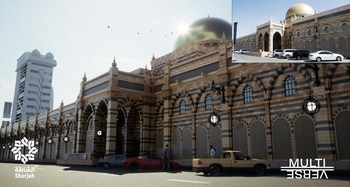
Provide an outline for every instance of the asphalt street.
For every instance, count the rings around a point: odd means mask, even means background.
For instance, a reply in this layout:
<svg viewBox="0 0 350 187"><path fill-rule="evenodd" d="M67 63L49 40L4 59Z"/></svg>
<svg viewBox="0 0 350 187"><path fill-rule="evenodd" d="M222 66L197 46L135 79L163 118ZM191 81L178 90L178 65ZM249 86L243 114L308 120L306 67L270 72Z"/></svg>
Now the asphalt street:
<svg viewBox="0 0 350 187"><path fill-rule="evenodd" d="M270 172L265 176L259 177L249 173L227 173L219 177L212 177L201 174L195 173L189 170L176 172L150 171L144 171L130 172L121 168L115 168L105 169L95 166L69 166L47 165L16 164L8 163L0 163L0 187L52 187L59 187L63 186L72 187L93 187L116 186L140 186L144 187L167 186L179 186L183 187L190 186L229 186L250 187L255 186L282 187L295 186L320 187L324 186L341 187L350 185L350 175L342 173L341 174L331 173L328 175L328 179L318 179L310 180L303 179L299 180L295 179L287 179L286 173L276 172Z"/></svg>

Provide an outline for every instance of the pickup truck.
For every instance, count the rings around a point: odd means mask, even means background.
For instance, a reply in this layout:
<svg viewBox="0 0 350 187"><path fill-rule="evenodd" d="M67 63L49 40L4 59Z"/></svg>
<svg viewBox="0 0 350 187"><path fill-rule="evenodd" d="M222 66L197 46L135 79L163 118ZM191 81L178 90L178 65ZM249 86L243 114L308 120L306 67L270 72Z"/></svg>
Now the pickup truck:
<svg viewBox="0 0 350 187"><path fill-rule="evenodd" d="M192 164L193 170L197 173L203 172L205 176L209 174L212 176L220 176L223 171L234 170L252 170L256 174L260 176L265 175L266 170L270 168L270 164L267 160L253 159L249 157L244 155L241 151L225 151L222 156L222 158L197 158L192 160Z"/></svg>

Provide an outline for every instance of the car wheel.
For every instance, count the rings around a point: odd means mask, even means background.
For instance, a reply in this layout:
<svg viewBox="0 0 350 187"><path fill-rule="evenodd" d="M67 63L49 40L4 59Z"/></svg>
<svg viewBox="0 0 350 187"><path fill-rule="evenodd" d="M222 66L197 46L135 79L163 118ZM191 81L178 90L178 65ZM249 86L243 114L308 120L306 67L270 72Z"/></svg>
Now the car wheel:
<svg viewBox="0 0 350 187"><path fill-rule="evenodd" d="M336 59L336 61L341 61L342 59L339 55Z"/></svg>
<svg viewBox="0 0 350 187"><path fill-rule="evenodd" d="M275 54L275 58L278 58L280 56L277 54Z"/></svg>
<svg viewBox="0 0 350 187"><path fill-rule="evenodd" d="M254 172L256 175L261 176L265 175L266 171L266 167L265 167L261 165L257 165L256 167L255 165Z"/></svg>
<svg viewBox="0 0 350 187"><path fill-rule="evenodd" d="M301 56L297 56L297 60L301 60Z"/></svg>
<svg viewBox="0 0 350 187"><path fill-rule="evenodd" d="M290 57L290 55L286 55L286 59L289 59Z"/></svg>
<svg viewBox="0 0 350 187"><path fill-rule="evenodd" d="M210 175L213 176L220 176L221 174L221 170L219 166L214 165L210 167Z"/></svg>
<svg viewBox="0 0 350 187"><path fill-rule="evenodd" d="M130 171L136 171L140 168L139 167L137 163L134 163L130 165L129 168Z"/></svg>
<svg viewBox="0 0 350 187"><path fill-rule="evenodd" d="M103 167L106 169L110 168L110 164L109 163L105 163L104 162Z"/></svg>
<svg viewBox="0 0 350 187"><path fill-rule="evenodd" d="M316 60L317 62L321 62L323 60L319 57L317 57Z"/></svg>

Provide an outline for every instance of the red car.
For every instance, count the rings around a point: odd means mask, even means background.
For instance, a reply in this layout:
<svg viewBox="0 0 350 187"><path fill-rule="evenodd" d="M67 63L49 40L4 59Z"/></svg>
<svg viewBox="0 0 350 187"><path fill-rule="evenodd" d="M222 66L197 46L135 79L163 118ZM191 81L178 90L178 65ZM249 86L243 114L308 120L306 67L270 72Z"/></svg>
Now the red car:
<svg viewBox="0 0 350 187"><path fill-rule="evenodd" d="M123 167L132 171L136 171L139 169L150 169L163 170L163 160L161 159L155 158L151 158L148 156L140 156L138 157L134 157L127 159L123 161ZM174 161L170 161L170 170L181 170L182 166L176 162Z"/></svg>

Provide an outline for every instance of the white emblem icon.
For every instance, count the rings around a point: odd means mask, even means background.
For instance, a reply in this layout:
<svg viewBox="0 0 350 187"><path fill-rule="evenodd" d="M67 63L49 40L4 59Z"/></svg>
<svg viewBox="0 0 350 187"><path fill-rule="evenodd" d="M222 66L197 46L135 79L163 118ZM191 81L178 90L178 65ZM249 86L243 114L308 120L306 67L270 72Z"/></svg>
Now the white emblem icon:
<svg viewBox="0 0 350 187"><path fill-rule="evenodd" d="M25 137L21 140L16 140L15 143L14 147L11 150L15 156L15 160L20 160L25 164L30 160L34 160L34 156L38 151L39 150L35 147L34 146L34 140L28 141L29 140ZM27 147L28 152L27 154L23 154L21 151L23 147Z"/></svg>

